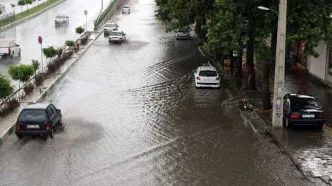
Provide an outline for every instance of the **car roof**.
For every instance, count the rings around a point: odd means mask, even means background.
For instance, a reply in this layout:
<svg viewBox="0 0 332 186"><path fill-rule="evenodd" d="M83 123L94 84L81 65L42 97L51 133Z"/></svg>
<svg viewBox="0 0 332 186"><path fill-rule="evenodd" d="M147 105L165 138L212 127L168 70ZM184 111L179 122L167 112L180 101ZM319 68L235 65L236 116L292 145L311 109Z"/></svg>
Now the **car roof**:
<svg viewBox="0 0 332 186"><path fill-rule="evenodd" d="M216 71L216 68L212 66L201 66L200 65L199 70L209 70Z"/></svg>
<svg viewBox="0 0 332 186"><path fill-rule="evenodd" d="M111 24L117 24L114 22L109 22L104 25Z"/></svg>
<svg viewBox="0 0 332 186"><path fill-rule="evenodd" d="M298 98L309 99L307 98L312 99L317 99L315 97L307 95L299 94L286 94L288 95L292 98Z"/></svg>
<svg viewBox="0 0 332 186"><path fill-rule="evenodd" d="M60 16L67 16L64 14L58 14L57 17Z"/></svg>
<svg viewBox="0 0 332 186"><path fill-rule="evenodd" d="M34 103L36 104L32 104L25 107L24 109L45 109L51 104L47 103Z"/></svg>

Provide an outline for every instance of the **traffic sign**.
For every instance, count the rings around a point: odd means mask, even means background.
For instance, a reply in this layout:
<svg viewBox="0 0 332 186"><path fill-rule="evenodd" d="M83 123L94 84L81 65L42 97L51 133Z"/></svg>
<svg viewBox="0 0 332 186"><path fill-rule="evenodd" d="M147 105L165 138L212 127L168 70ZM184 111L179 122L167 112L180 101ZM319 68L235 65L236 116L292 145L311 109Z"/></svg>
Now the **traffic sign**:
<svg viewBox="0 0 332 186"><path fill-rule="evenodd" d="M42 44L42 40L43 41L41 36L38 36L38 40L39 44Z"/></svg>
<svg viewBox="0 0 332 186"><path fill-rule="evenodd" d="M86 10L84 10L84 14L87 15L88 13L88 11Z"/></svg>

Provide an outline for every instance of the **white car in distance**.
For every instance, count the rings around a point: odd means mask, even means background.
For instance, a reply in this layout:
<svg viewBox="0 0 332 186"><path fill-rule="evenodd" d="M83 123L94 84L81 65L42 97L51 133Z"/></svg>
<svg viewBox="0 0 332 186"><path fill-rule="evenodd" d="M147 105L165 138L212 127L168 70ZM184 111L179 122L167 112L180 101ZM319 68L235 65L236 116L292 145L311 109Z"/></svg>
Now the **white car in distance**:
<svg viewBox="0 0 332 186"><path fill-rule="evenodd" d="M57 27L63 25L69 25L69 17L65 15L57 15L55 19L55 26Z"/></svg>
<svg viewBox="0 0 332 186"><path fill-rule="evenodd" d="M111 23L106 23L104 27L104 36L110 35L109 34L113 31L117 31L119 26L115 23L113 22L109 22Z"/></svg>
<svg viewBox="0 0 332 186"><path fill-rule="evenodd" d="M122 8L122 14L124 14L125 13L130 14L130 7L128 5L124 5Z"/></svg>
<svg viewBox="0 0 332 186"><path fill-rule="evenodd" d="M175 33L176 40L183 39L187 39L187 40L191 38L190 35L190 33L188 29L186 28L181 28L176 30L176 35Z"/></svg>
<svg viewBox="0 0 332 186"><path fill-rule="evenodd" d="M110 44L115 43L121 43L126 41L126 34L122 31L112 31L109 36L109 42Z"/></svg>
<svg viewBox="0 0 332 186"><path fill-rule="evenodd" d="M205 64L199 67L198 67L196 71L194 71L195 84L196 88L220 88L220 78L215 67L214 67L210 64Z"/></svg>

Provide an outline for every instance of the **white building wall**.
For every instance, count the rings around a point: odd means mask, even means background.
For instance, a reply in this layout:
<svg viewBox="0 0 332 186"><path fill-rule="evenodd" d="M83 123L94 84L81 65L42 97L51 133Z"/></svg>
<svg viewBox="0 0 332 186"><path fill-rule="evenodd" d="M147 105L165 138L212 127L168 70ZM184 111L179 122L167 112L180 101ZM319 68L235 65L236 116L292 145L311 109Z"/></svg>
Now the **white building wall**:
<svg viewBox="0 0 332 186"><path fill-rule="evenodd" d="M308 71L315 76L319 77L320 79L325 80L325 77L327 65L327 45L325 41L321 41L317 47L316 46L315 51L319 53L319 57L317 58L316 58L312 56L308 56L307 63L308 61Z"/></svg>

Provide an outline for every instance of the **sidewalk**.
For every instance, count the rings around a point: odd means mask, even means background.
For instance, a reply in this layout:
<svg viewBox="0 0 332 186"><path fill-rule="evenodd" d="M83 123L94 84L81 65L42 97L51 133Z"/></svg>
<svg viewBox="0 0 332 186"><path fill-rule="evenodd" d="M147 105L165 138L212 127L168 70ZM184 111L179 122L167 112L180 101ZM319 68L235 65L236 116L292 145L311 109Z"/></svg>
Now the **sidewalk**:
<svg viewBox="0 0 332 186"><path fill-rule="evenodd" d="M300 90L304 90L315 97L319 100L323 108L328 119L327 125L332 126L332 88L326 85L319 80L312 76L304 73L296 71L292 71L288 68L286 68L285 75L285 91L288 93L296 93ZM260 88L262 87L263 69L263 64L256 62L256 75L257 87ZM274 81L273 82L274 74L274 69L271 69L270 86L270 90L273 91Z"/></svg>
<svg viewBox="0 0 332 186"><path fill-rule="evenodd" d="M73 65L74 63L78 61L79 57L82 56L87 49L99 35L101 33L95 32L91 33L91 34L87 44L83 46L80 46L80 50L76 53L74 53L72 57L63 64L55 73L50 75L47 79L45 79L42 85L34 88L34 91L24 98L25 99L20 102L20 107L18 108L10 114L5 117L1 118L0 119L0 146L2 141L3 140L9 135L13 132L13 127L20 112L26 105L37 102L42 101L44 97L51 89L54 85L58 83L61 79L69 70Z"/></svg>

